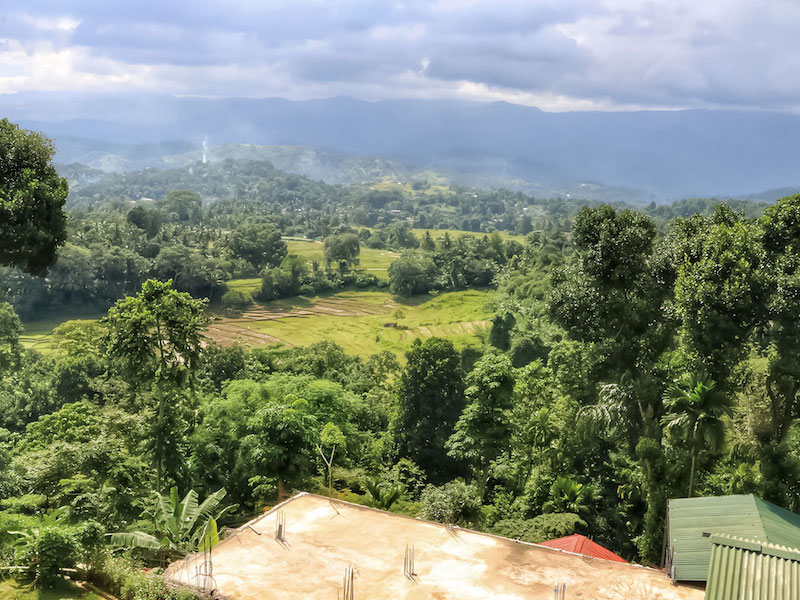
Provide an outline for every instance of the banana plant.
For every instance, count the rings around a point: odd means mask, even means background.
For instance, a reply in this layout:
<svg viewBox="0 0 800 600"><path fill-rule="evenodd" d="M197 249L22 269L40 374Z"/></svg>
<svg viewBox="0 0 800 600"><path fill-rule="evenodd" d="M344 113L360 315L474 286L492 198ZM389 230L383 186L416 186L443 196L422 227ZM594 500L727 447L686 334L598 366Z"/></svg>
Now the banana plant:
<svg viewBox="0 0 800 600"><path fill-rule="evenodd" d="M202 504L199 504L197 491L191 490L180 500L177 487L172 487L168 496L154 492L150 507L142 514L152 520L154 535L141 531L120 532L109 534L111 545L130 548L141 548L158 551L163 565L168 559L179 558L192 552L210 550L219 540L217 522L224 514L234 509L236 505L219 508L226 493L224 487L208 496Z"/></svg>
<svg viewBox="0 0 800 600"><path fill-rule="evenodd" d="M398 485L390 485L392 486L381 485L377 480L367 480L364 483L372 499L370 503L373 507L388 511L395 502L402 496L404 489Z"/></svg>

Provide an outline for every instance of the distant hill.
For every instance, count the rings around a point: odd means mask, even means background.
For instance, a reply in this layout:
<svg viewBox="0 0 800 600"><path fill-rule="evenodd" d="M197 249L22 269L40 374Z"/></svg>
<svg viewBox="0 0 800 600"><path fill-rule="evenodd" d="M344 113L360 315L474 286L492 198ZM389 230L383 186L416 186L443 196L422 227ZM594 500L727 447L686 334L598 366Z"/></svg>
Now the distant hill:
<svg viewBox="0 0 800 600"><path fill-rule="evenodd" d="M520 181L543 190L577 190L580 184L639 191L640 201L697 196L741 196L766 190L800 185L800 115L749 111L674 111L546 113L538 109L504 103L409 100L370 102L341 98L298 102L281 99L212 99L191 97L83 95L26 93L0 96L0 114L53 136L58 143L70 136L118 144L189 144L197 151L205 139L210 145L309 146L334 155L377 157L415 170L430 169L442 173L465 173L507 181ZM376 163L359 171L385 170L386 164ZM301 163L305 157L290 153L286 159Z"/></svg>
<svg viewBox="0 0 800 600"><path fill-rule="evenodd" d="M512 177L446 169L413 168L398 162L374 157L363 157L305 146L261 146L249 144L227 144L216 146L192 146L177 142L158 144L115 144L65 136L59 139L57 159L63 169L68 164L74 169L81 164L93 172L92 181L96 180L96 172L130 172L145 169L171 169L191 166L204 160L213 163L225 160L267 161L282 171L303 176L333 185L379 182L421 183L433 185L454 185L485 189L503 188L549 198L566 197L592 201L613 201L640 204L661 200L658 196L644 191L612 187L589 183L568 184L557 187L547 186ZM193 148L178 154L170 154L170 150ZM75 180L82 184L86 182L85 178Z"/></svg>

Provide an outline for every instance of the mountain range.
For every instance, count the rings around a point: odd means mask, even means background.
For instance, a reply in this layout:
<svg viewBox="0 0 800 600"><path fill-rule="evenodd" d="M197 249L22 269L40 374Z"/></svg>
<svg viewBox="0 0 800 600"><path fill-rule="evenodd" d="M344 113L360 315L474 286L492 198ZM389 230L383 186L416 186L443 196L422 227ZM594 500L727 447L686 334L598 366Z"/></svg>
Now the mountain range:
<svg viewBox="0 0 800 600"><path fill-rule="evenodd" d="M245 156L273 161L278 168L339 184L379 177L414 178L440 174L450 182L486 187L504 186L541 194L588 193L594 189L635 196L638 201L666 201L684 197L771 196L800 184L800 115L774 112L705 110L617 112L547 112L516 104L421 100L363 101L345 97L305 101L280 99L212 98L140 95L61 94L38 92L0 95L0 114L27 127L42 131L56 141L58 162L79 162L107 171L176 166L205 157L211 160Z"/></svg>

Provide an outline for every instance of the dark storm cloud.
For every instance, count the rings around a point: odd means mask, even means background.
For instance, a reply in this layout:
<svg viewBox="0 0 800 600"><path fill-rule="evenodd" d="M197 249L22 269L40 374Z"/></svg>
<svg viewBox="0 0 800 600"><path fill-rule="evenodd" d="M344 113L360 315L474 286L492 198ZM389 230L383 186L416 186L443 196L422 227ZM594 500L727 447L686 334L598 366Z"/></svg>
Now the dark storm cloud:
<svg viewBox="0 0 800 600"><path fill-rule="evenodd" d="M559 107L753 106L765 108L795 108L800 92L796 75L800 66L793 36L800 22L800 5L792 1L719 0L658 2L651 0L501 0L478 2L463 0L372 2L231 0L226 2L148 0L126 3L95 0L30 1L13 5L0 20L0 91L59 87L117 89L132 88L220 95L281 95L300 98L346 94L369 99L410 96L503 99ZM45 76L54 64L60 69L61 79Z"/></svg>

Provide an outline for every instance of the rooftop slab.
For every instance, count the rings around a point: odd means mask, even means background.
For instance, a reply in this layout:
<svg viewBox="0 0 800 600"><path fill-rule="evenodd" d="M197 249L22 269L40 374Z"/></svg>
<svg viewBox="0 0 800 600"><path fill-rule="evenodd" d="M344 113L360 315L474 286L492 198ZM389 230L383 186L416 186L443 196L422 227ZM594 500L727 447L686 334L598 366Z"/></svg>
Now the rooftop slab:
<svg viewBox="0 0 800 600"><path fill-rule="evenodd" d="M422 600L552 600L556 584L567 584L566 599L575 600L701 600L704 592L687 586L674 585L662 571L590 557L482 533L433 523L311 494L299 494L248 523L214 547L211 556L213 579L202 576L204 555L193 555L172 565L165 574L172 581L186 585L215 587L219 595L236 600L290 599L331 600L343 597L345 569L353 567L353 599ZM414 577L403 575L407 546L414 547ZM275 539L277 521L285 519L285 540Z"/></svg>

